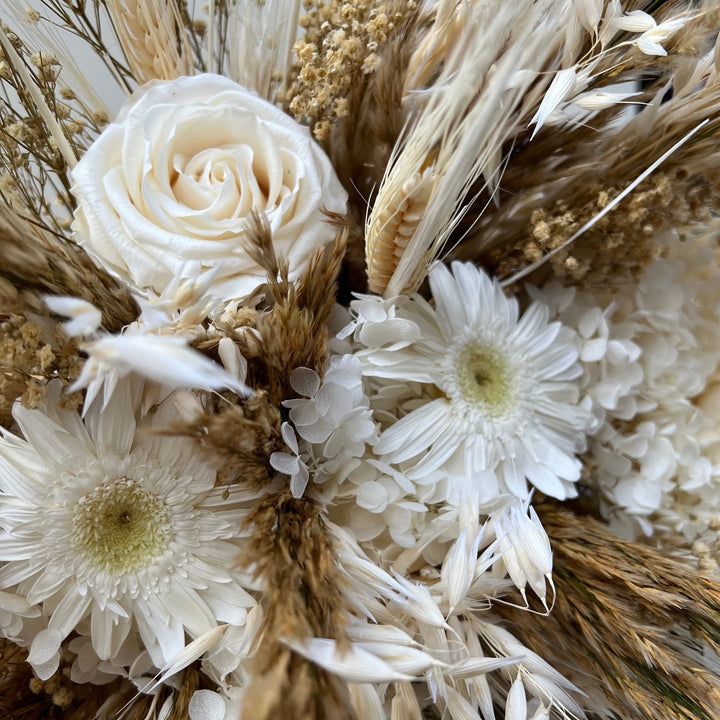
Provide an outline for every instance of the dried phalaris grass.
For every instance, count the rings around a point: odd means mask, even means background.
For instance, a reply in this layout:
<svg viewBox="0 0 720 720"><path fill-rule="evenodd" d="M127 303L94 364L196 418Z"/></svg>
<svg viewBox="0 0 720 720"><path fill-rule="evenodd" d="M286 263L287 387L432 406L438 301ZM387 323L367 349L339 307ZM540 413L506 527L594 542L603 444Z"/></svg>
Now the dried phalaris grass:
<svg viewBox="0 0 720 720"><path fill-rule="evenodd" d="M287 490L258 502L247 520L253 532L244 560L267 590L268 606L261 643L256 653L253 681L244 699L243 715L259 720L276 717L316 720L351 720L355 717L346 685L336 677L288 649L282 640L315 637L332 638L344 643L345 603L341 593L336 555L318 507L306 498L294 499Z"/></svg>
<svg viewBox="0 0 720 720"><path fill-rule="evenodd" d="M154 79L171 80L183 75L192 74L193 69L191 59L190 44L174 4L169 0L108 0L107 7L122 47L134 76L138 83L142 84Z"/></svg>
<svg viewBox="0 0 720 720"><path fill-rule="evenodd" d="M397 198L397 206L386 206L381 213L372 215L371 224L368 228L366 236L366 258L369 290L379 294L384 293L397 266L420 221L429 201L433 186L433 167L428 167L421 173L416 173L405 182ZM429 253L417 265L415 270L402 290L403 294L415 292L424 278L424 269L429 259Z"/></svg>
<svg viewBox="0 0 720 720"><path fill-rule="evenodd" d="M720 584L699 574L693 565L669 558L650 547L616 538L599 521L560 510L546 503L536 506L554 549L554 580L557 592L555 606L547 618L496 606L496 611L511 621L513 634L573 680L589 695L585 708L606 717L608 709L624 720L655 718L662 720L714 720L720 703L720 681L704 648L711 647L714 654L720 646Z"/></svg>
<svg viewBox="0 0 720 720"><path fill-rule="evenodd" d="M56 237L0 203L0 277L13 286L22 300L35 310L43 309L42 298L46 295L67 295L83 299L101 309L103 326L113 333L136 319L139 310L128 290L106 272L96 266L85 252L73 245Z"/></svg>

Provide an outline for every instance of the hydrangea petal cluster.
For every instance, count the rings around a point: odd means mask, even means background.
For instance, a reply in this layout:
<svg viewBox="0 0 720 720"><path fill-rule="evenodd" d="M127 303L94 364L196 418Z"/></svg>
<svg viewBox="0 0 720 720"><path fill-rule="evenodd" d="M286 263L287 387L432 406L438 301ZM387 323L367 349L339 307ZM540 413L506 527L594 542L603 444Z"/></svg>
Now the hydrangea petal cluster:
<svg viewBox="0 0 720 720"><path fill-rule="evenodd" d="M603 496L603 510L620 533L631 534L640 529L650 535L655 527L666 526L692 539L720 517L720 470L712 386L706 391L720 364L720 326L717 319L720 306L720 269L716 251L706 237L697 237L680 246L672 244L667 256L652 263L637 283L591 291L565 288L555 283L532 293L553 308L556 318L576 329L583 340L580 358L583 369L581 385L591 401L597 427L589 445L594 479Z"/></svg>

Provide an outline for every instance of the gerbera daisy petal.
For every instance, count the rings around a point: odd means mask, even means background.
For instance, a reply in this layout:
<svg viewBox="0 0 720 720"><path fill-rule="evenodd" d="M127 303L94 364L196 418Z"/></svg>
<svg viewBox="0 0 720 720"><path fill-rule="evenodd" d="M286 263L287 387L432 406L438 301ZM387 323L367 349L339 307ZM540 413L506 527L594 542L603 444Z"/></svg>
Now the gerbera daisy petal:
<svg viewBox="0 0 720 720"><path fill-rule="evenodd" d="M579 390L569 382L581 373L578 363L579 337L557 322L549 322L549 309L535 301L520 319L516 300L505 296L500 286L471 264L452 263L452 270L437 264L428 275L436 306L434 313L421 298L404 299L394 311L420 327L419 316L423 314L424 334L401 348L389 346L361 348L357 353L366 376L420 382L418 398L405 400L411 411L386 428L373 450L388 463L416 462L403 471L416 483L435 471L461 467L469 476L496 470L505 490L522 498L527 496L527 481L539 483L547 494L564 498L570 493L566 485L578 480L580 464L572 456L583 447L582 439L592 423L590 413L579 405ZM363 343L362 318L358 318L355 337ZM435 341L439 336L446 338L445 346ZM540 461L549 446L549 459ZM393 311L385 300L388 315Z"/></svg>
<svg viewBox="0 0 720 720"><path fill-rule="evenodd" d="M443 399L438 399L423 406L400 420L382 433L375 447L375 452L379 455L385 456L385 460L389 462L400 462L415 457L418 453L432 445L453 423L453 418L446 412L447 400Z"/></svg>
<svg viewBox="0 0 720 720"><path fill-rule="evenodd" d="M215 489L215 471L195 456L183 439L154 432L167 426L178 413L175 402L184 402L182 394L167 395L161 405L145 413L133 379L123 380L114 395L86 409L84 422L77 413L55 409L60 387L52 382L48 387L45 406L32 410L15 405L26 439L5 436L0 439L0 482L3 522L0 537L0 586L39 606L45 621L29 625L25 642L40 649L30 655L37 673L53 671L54 655L70 632L88 633L97 658L113 663L130 635L140 639L156 665L162 666L184 648L187 636L196 637L232 618L243 618L256 601L243 589L232 562L240 549L234 544L247 511L239 509L239 485Z"/></svg>

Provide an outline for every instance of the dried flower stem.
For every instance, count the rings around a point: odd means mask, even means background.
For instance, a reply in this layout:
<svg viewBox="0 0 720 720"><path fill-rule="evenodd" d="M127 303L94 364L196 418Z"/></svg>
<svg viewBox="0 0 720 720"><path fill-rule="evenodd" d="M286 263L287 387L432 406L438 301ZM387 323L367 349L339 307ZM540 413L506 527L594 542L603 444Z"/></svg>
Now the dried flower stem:
<svg viewBox="0 0 720 720"><path fill-rule="evenodd" d="M25 84L25 88L32 98L47 127L63 156L69 168L73 168L77 164L77 159L56 117L50 109L42 95L30 76L22 60L12 44L4 28L0 25L0 44L5 55L12 65L14 70Z"/></svg>

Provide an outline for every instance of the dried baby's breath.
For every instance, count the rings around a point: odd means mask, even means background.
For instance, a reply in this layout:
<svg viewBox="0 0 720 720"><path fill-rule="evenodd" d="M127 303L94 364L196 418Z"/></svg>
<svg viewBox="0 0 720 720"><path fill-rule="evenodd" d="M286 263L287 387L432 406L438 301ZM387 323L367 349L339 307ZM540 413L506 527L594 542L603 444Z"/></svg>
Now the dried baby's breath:
<svg viewBox="0 0 720 720"><path fill-rule="evenodd" d="M414 1L384 3L378 0L362 0L350 3L339 0L319 1L311 3L307 13L300 21L306 35L294 46L299 65L296 78L288 93L289 110L295 116L309 121L317 138L323 140L328 138L331 123L351 114L353 109L348 97L355 92L359 81L382 68L377 52L387 41L389 37L415 8Z"/></svg>

